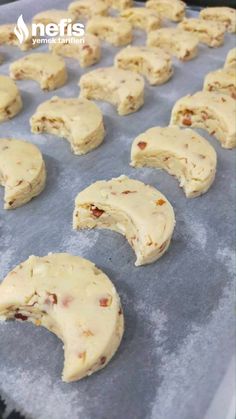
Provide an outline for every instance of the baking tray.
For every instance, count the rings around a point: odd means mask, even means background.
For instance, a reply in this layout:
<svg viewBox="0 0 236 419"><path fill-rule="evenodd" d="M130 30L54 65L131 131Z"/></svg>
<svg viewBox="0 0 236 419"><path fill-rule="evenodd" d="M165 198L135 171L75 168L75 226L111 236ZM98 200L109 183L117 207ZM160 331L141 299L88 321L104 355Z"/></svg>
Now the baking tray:
<svg viewBox="0 0 236 419"><path fill-rule="evenodd" d="M42 92L34 81L22 81L18 83L24 103L24 110L9 122L1 124L1 137L14 137L27 140L39 146L45 157L48 175L46 189L40 196L17 210L5 211L0 207L0 277L4 277L8 271L31 254L44 255L50 252L70 252L89 259L106 272L113 281L122 299L126 322L125 335L116 356L105 369L79 382L65 384L60 379L63 362L62 344L52 333L27 323L6 322L0 324L0 391L7 400L9 408L16 408L32 419L194 419L203 418L234 352L233 273L235 260L233 228L235 203L235 150L223 150L217 140L201 131L218 152L218 168L215 182L207 194L199 198L187 200L175 179L164 172L151 169L134 169L129 166L131 142L139 133L154 125L168 125L171 110L176 100L184 95L201 89L206 72L222 67L228 50L234 46L235 39L233 35L226 34L224 46L213 50L201 45L199 57L187 63L174 62L174 76L167 84L157 87L146 86L144 107L138 112L121 118L110 104L99 103L105 117L106 141L97 149L82 157L72 155L67 142L50 135L34 135L30 133L29 119L40 103L56 94L66 97L77 96L79 92L77 81L83 72L76 61L68 59L69 80L65 87L49 93ZM175 210L177 222L170 250L155 264L138 268L134 267L135 255L123 236L104 230L72 231L72 215L75 197L79 191L98 179L108 179L124 173L154 186L167 196ZM0 7L0 22L15 21L22 12L26 21L39 11L54 7L66 8L69 2L56 0L42 0L38 2L22 0L13 4ZM0 46L6 60L0 68L1 74L8 74L10 63L24 54L17 49ZM101 66L111 65L117 49L103 43ZM144 44L144 37L138 30L135 34L135 43ZM0 199L2 203L3 191L0 187ZM36 50L48 50L45 45ZM195 13L188 10L189 17Z"/></svg>

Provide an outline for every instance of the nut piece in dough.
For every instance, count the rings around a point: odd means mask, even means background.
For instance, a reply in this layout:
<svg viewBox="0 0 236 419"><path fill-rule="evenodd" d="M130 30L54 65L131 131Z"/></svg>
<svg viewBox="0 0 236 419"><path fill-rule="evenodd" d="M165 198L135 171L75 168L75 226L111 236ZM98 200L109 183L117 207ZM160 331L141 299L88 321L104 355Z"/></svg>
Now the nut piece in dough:
<svg viewBox="0 0 236 419"><path fill-rule="evenodd" d="M160 15L153 10L143 7L132 7L134 8L125 9L125 10L121 12L121 17L122 17L128 20L134 29L135 28L141 29L147 31L151 31L160 28L161 24L161 20Z"/></svg>
<svg viewBox="0 0 236 419"><path fill-rule="evenodd" d="M148 33L147 41L147 45L151 47L158 47L162 48L168 52L175 56L179 59L183 61L187 61L193 59L198 53L198 38L192 34L175 27L170 27L166 28L162 28Z"/></svg>
<svg viewBox="0 0 236 419"><path fill-rule="evenodd" d="M10 77L6 76L0 75L0 122L2 122L12 118L22 109L22 102L20 94L18 88L14 82Z"/></svg>
<svg viewBox="0 0 236 419"><path fill-rule="evenodd" d="M4 209L11 209L16 208L30 201L34 197L40 194L45 187L46 173L44 161L40 150L33 144L21 140L9 139L4 139L0 138L0 185L5 186L4 205Z"/></svg>
<svg viewBox="0 0 236 419"><path fill-rule="evenodd" d="M11 46L17 46L20 50L25 51L39 46L40 45L36 43L38 42L33 42L38 38L34 36L32 36L31 27L32 26L28 25L27 25L29 33L27 37L24 39L22 43L20 43L18 38L15 34L14 32L15 24L3 24L5 25L0 25L0 45L5 44Z"/></svg>
<svg viewBox="0 0 236 419"><path fill-rule="evenodd" d="M78 0L69 4L68 10L75 15L77 19L90 18L94 16L106 16L108 13L109 6L106 1L99 0L93 1L95 0Z"/></svg>
<svg viewBox="0 0 236 419"><path fill-rule="evenodd" d="M216 152L209 142L191 129L181 129L178 127L154 127L141 134L134 140L131 150L131 165L134 167L142 167L146 166L166 170L169 174L173 175L179 180L180 184L188 198L196 197L202 195L209 189L213 182L215 177L217 158Z"/></svg>
<svg viewBox="0 0 236 419"><path fill-rule="evenodd" d="M181 29L197 36L200 42L204 43L210 47L217 47L221 46L224 42L224 38L225 28L222 23L195 18L188 18L190 19L185 19L177 26Z"/></svg>
<svg viewBox="0 0 236 419"><path fill-rule="evenodd" d="M10 65L10 76L15 80L20 80L29 79L37 81L40 85L41 89L50 91L58 88L62 86L66 83L67 79L67 73L66 66L64 60L60 57L54 54L48 53L33 53L35 54L30 54L21 58Z"/></svg>
<svg viewBox="0 0 236 419"><path fill-rule="evenodd" d="M33 22L37 24L41 24L46 25L53 23L59 25L63 19L65 27L66 28L67 28L69 24L74 23L76 20L76 16L72 13L67 10L55 9L49 9L51 10L46 10L41 12L37 14L33 17Z"/></svg>
<svg viewBox="0 0 236 419"><path fill-rule="evenodd" d="M60 37L60 42L52 43L49 44L49 50L58 55L66 57L73 58L79 61L80 66L83 68L90 66L100 61L101 55L101 50L99 38L94 35L87 33L84 39L84 43L70 42L72 38L76 41L76 37Z"/></svg>
<svg viewBox="0 0 236 419"><path fill-rule="evenodd" d="M233 67L236 71L236 48L234 48L230 50L229 51L226 58L224 66L224 68Z"/></svg>
<svg viewBox="0 0 236 419"><path fill-rule="evenodd" d="M185 14L185 9L186 5L183 1L179 0L148 0L146 3L146 7L154 10L159 13L162 17L169 19L175 22L179 22L180 21L184 18Z"/></svg>
<svg viewBox="0 0 236 419"><path fill-rule="evenodd" d="M227 68L219 69L218 70L211 72L207 74L204 80L204 85L203 90L210 91L214 91L229 95L233 98L236 99L236 77L235 68L231 67Z"/></svg>
<svg viewBox="0 0 236 419"><path fill-rule="evenodd" d="M179 99L175 104L172 110L170 125L177 125L185 127L191 127L202 128L209 132L209 134L214 135L220 142L223 148L231 148L236 147L236 136L235 113L235 100L229 96L215 92L201 91L192 95L188 95Z"/></svg>
<svg viewBox="0 0 236 419"><path fill-rule="evenodd" d="M125 9L130 8L133 6L133 0L106 0L110 7L117 10L121 11Z"/></svg>
<svg viewBox="0 0 236 419"><path fill-rule="evenodd" d="M124 320L119 296L109 278L91 262L78 256L73 256L66 253L56 253L41 257L31 256L25 261L13 269L6 277L0 285L0 315L3 320L12 319L31 322L37 326L42 326L52 332L64 342L64 365L62 380L66 382L76 381L95 372L106 366L118 348L124 331Z"/></svg>
<svg viewBox="0 0 236 419"><path fill-rule="evenodd" d="M114 63L116 67L121 69L130 70L141 74L146 77L146 78L151 85L157 85L162 84L169 80L173 74L172 62L169 54L161 48L149 47L128 46L120 51L115 57Z"/></svg>
<svg viewBox="0 0 236 419"><path fill-rule="evenodd" d="M114 67L107 67L105 68L99 68L85 74L81 77L79 83L80 89L80 97L89 99L102 100L106 101L117 107L117 111L119 115L126 115L137 111L144 103L144 81L143 77L128 70L119 69Z"/></svg>
<svg viewBox="0 0 236 419"><path fill-rule="evenodd" d="M200 12L200 17L205 20L219 22L224 24L225 28L228 32L236 32L236 10L232 8L228 7L209 7L202 9Z"/></svg>
<svg viewBox="0 0 236 419"><path fill-rule="evenodd" d="M30 123L32 132L37 134L45 132L66 138L70 142L73 152L78 155L85 154L97 147L102 143L105 133L103 122L103 117L101 112L97 105L92 102L85 99L71 98L60 98L55 96L43 103L37 108L36 112L31 118Z"/></svg>
<svg viewBox="0 0 236 419"><path fill-rule="evenodd" d="M175 222L175 218L173 208L164 195L156 189L137 180L131 179L125 176L121 176L107 181L99 181L92 184L78 194L75 203L75 208L73 218L73 225L74 229L82 229L87 228L91 229L95 227L109 229L117 232L125 236L136 254L137 259L135 263L136 266L152 263L161 257L168 248L173 233Z"/></svg>
<svg viewBox="0 0 236 419"><path fill-rule="evenodd" d="M106 17L94 17L89 20L86 27L86 32L92 33L94 35L98 36L100 39L108 42L115 46L122 46L131 43L132 39L132 27L130 23L125 19L118 17L114 17L108 16Z"/></svg>

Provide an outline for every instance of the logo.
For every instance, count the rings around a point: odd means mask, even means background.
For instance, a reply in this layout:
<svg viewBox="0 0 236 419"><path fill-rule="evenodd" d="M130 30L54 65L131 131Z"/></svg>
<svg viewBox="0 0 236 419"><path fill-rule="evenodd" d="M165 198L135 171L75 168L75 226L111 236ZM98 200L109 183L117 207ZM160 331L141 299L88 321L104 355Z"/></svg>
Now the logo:
<svg viewBox="0 0 236 419"><path fill-rule="evenodd" d="M66 36L66 43L84 43L85 27L82 23L72 23L72 19L62 19L58 24L54 23L50 23L46 25L39 23L32 23L30 32L30 25L27 25L24 21L22 13L17 20L17 24L14 28L14 32L19 41L20 44L22 44L29 39L30 36L32 36L32 44L59 43L64 43Z"/></svg>

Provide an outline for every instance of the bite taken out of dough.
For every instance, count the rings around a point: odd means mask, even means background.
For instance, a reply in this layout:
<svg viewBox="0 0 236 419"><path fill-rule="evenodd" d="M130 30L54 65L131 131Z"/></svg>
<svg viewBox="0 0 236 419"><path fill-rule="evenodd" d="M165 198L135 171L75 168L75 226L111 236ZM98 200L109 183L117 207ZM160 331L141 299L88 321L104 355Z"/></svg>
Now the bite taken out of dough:
<svg viewBox="0 0 236 419"><path fill-rule="evenodd" d="M148 81L152 85L158 85L162 84L166 82L171 78L173 74L173 70L171 56L167 52L162 49L157 47L133 46L128 46L120 51L115 57L114 62L115 67L136 72L144 76Z"/></svg>
<svg viewBox="0 0 236 419"><path fill-rule="evenodd" d="M91 262L78 256L73 256L66 253L49 254L43 257L31 256L25 261L13 269L6 277L0 285L0 316L2 320L13 319L20 321L28 321L38 326L43 326L61 339L64 345L64 365L62 380L66 382L76 381L97 371L106 366L118 348L123 335L124 325L124 319L119 296L114 286L108 277Z"/></svg>
<svg viewBox="0 0 236 419"><path fill-rule="evenodd" d="M125 236L136 254L136 260L135 265L138 266L152 263L161 257L169 247L175 224L175 220L174 211L171 205L164 195L156 189L137 180L131 179L125 176L120 177L105 181L99 181L92 184L78 194L75 201L75 206L73 218L73 225L74 229L95 228L109 229L117 232Z"/></svg>
<svg viewBox="0 0 236 419"><path fill-rule="evenodd" d="M20 42L14 31L15 27L15 23L13 24L6 24L0 25L0 45L3 44L10 46L14 46L19 48L22 51L26 51L30 49L38 47L39 45L36 40L37 40L37 36L33 36L32 33L31 26L27 24L28 32L29 32L27 37Z"/></svg>
<svg viewBox="0 0 236 419"><path fill-rule="evenodd" d="M229 67L224 68L216 70L211 72L206 75L204 81L203 90L217 92L229 95L230 96L234 99L236 99L236 75L235 68L229 66Z"/></svg>
<svg viewBox="0 0 236 419"><path fill-rule="evenodd" d="M38 82L42 90L46 90L49 91L54 90L62 86L66 83L67 79L67 73L66 66L64 60L60 57L54 54L48 53L34 53L25 56L12 63L10 66L10 76L15 80L22 80L27 79L34 80Z"/></svg>
<svg viewBox="0 0 236 419"><path fill-rule="evenodd" d="M184 18L186 5L183 1L179 0L148 0L146 3L146 7L151 9L157 12L164 18L170 19L171 21L178 22L182 20Z"/></svg>
<svg viewBox="0 0 236 419"><path fill-rule="evenodd" d="M128 70L125 70L113 67L105 67L103 68L99 68L85 74L81 77L79 82L80 90L80 97L89 99L102 100L106 101L116 106L119 115L126 115L137 111L144 103L144 81L143 77Z"/></svg>
<svg viewBox="0 0 236 419"><path fill-rule="evenodd" d="M75 15L77 19L86 19L90 18L94 16L104 16L108 15L109 6L107 1L101 0L78 0L69 4L68 10Z"/></svg>
<svg viewBox="0 0 236 419"><path fill-rule="evenodd" d="M224 42L224 38L225 28L222 23L195 18L184 19L178 26L181 29L198 37L199 42L203 43L210 47L215 48L221 46Z"/></svg>
<svg viewBox="0 0 236 419"><path fill-rule="evenodd" d="M132 42L132 27L130 23L125 19L118 17L113 17L109 16L105 17L100 16L100 17L96 16L88 20L86 28L86 33L91 33L96 36L97 36L102 40L107 42L115 46L123 46L128 44Z"/></svg>
<svg viewBox="0 0 236 419"><path fill-rule="evenodd" d="M54 96L49 100L40 104L35 113L30 119L31 131L36 134L42 133L44 132L56 135L56 136L65 138L69 141L74 154L81 155L87 153L101 144L105 136L105 132L102 113L95 103L85 99L71 98L62 98Z"/></svg>
<svg viewBox="0 0 236 419"><path fill-rule="evenodd" d="M216 171L217 157L215 150L207 140L195 132L191 129L181 129L178 127L170 126L168 127L153 127L141 134L134 140L131 150L131 165L134 167L150 167L159 169L163 169L178 179L187 197L191 198L199 196L205 193L210 187L214 180Z"/></svg>
<svg viewBox="0 0 236 419"><path fill-rule="evenodd" d="M159 14L153 10L143 7L132 7L134 8L129 8L122 11L121 13L121 17L127 19L134 29L135 28L140 29L148 32L156 29L160 28L161 24L161 19Z"/></svg>
<svg viewBox="0 0 236 419"><path fill-rule="evenodd" d="M0 75L0 122L2 122L8 120L12 118L17 114L19 113L22 108L22 101L20 93L18 88L14 82L10 77L2 75Z"/></svg>
<svg viewBox="0 0 236 419"><path fill-rule="evenodd" d="M235 109L236 103L234 99L227 95L215 92L202 91L180 98L175 104L172 110L170 125L178 125L184 127L190 127L203 128L210 134L215 136L220 142L223 148L227 148L230 149L236 147L236 136Z"/></svg>
<svg viewBox="0 0 236 419"><path fill-rule="evenodd" d="M45 164L40 150L34 145L25 141L13 139L8 139L0 138L0 184L5 188L4 201L4 209L11 209L16 208L30 201L34 197L40 194L44 188L46 179L46 173Z"/></svg>
<svg viewBox="0 0 236 419"><path fill-rule="evenodd" d="M224 7L220 6L222 7L211 7L203 8L200 12L200 18L208 21L212 21L221 23L225 26L225 30L232 33L236 32L236 10L232 8L228 7Z"/></svg>

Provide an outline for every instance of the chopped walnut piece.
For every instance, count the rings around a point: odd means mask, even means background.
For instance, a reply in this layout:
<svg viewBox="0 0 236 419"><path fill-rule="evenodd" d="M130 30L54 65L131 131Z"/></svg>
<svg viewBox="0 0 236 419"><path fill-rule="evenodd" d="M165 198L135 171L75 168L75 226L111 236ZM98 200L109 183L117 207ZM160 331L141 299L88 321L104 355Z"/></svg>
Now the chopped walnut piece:
<svg viewBox="0 0 236 419"><path fill-rule="evenodd" d="M96 207L91 207L91 211L94 217L99 218L104 212L104 210L102 210Z"/></svg>
<svg viewBox="0 0 236 419"><path fill-rule="evenodd" d="M160 205L161 206L165 204L167 202L165 201L166 200L160 199L156 201L156 205Z"/></svg>
<svg viewBox="0 0 236 419"><path fill-rule="evenodd" d="M23 321L25 321L29 318L27 316L20 313L15 313L14 317L17 319L19 319Z"/></svg>
<svg viewBox="0 0 236 419"><path fill-rule="evenodd" d="M105 297L101 298L100 297L99 304L102 308L103 307L109 307L111 304L111 298Z"/></svg>
<svg viewBox="0 0 236 419"><path fill-rule="evenodd" d="M105 364L106 360L106 357L104 356L103 355L100 359L100 361L101 365Z"/></svg>
<svg viewBox="0 0 236 419"><path fill-rule="evenodd" d="M147 144L146 142L142 141L141 141L137 144L140 149L143 150L146 148Z"/></svg>

